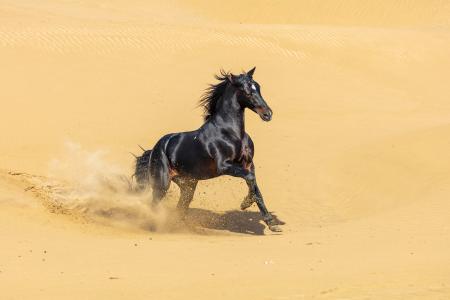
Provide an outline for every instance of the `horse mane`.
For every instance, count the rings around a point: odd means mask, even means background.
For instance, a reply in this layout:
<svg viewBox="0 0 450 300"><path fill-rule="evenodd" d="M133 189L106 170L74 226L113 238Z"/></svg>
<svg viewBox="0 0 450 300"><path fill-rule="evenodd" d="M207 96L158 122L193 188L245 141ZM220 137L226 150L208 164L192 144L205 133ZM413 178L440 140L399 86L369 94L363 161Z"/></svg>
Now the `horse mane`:
<svg viewBox="0 0 450 300"><path fill-rule="evenodd" d="M200 97L199 106L202 107L204 111L203 116L205 121L209 120L211 116L213 116L216 112L216 105L217 103L224 93L228 83L228 76L231 74L222 70L220 70L220 74L214 77L220 82L216 84L210 84L208 88L206 89L204 94Z"/></svg>

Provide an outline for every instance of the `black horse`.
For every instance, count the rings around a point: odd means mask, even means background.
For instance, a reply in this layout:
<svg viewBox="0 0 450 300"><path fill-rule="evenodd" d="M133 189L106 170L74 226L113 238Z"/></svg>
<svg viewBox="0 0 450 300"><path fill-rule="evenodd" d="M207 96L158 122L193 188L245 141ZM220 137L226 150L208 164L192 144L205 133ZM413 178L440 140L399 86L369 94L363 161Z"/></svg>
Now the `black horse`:
<svg viewBox="0 0 450 300"><path fill-rule="evenodd" d="M192 200L198 181L212 178L223 175L228 175L245 179L249 189L249 192L240 206L243 210L249 207L255 202L259 208L265 222L271 230L277 232L281 231L273 217L267 209L260 191L256 182L255 171L255 166L253 162L254 145L249 135L245 131L244 112L246 107L255 112L265 121L270 121L272 117L272 111L261 96L259 84L253 80L254 68L248 72L236 76L221 70L220 75L215 76L219 83L210 86L199 102L204 108L204 124L198 129L194 131L168 134L162 137L156 144L152 150L145 150L141 157L137 157L135 175L140 191L150 184L153 191L153 204L157 204L165 195L172 180L179 186L181 194L177 207L185 214Z"/></svg>

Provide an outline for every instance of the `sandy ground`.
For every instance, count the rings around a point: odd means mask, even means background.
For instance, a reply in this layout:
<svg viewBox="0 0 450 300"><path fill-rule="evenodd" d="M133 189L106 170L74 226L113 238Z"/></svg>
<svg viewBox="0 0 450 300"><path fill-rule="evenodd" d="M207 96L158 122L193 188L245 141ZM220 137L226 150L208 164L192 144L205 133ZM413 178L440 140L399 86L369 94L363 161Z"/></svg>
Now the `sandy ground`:
<svg viewBox="0 0 450 300"><path fill-rule="evenodd" d="M426 299L450 299L450 84L450 5L448 1L315 1L204 1L111 1L1 0L0 5L0 169L0 299ZM251 112L247 112L247 129L256 143L257 177L269 208L285 224L281 235L266 230L255 207L243 213L237 209L247 190L242 181L226 177L200 183L186 223L180 222L173 216L178 190L172 187L164 208L157 212L148 209L149 195L129 195L124 175L131 175L133 159L129 152L140 153L137 143L149 149L165 133L198 128L202 121L196 102L220 68L236 72L256 66L255 78L262 87L262 94L274 111L274 121L265 124Z"/></svg>

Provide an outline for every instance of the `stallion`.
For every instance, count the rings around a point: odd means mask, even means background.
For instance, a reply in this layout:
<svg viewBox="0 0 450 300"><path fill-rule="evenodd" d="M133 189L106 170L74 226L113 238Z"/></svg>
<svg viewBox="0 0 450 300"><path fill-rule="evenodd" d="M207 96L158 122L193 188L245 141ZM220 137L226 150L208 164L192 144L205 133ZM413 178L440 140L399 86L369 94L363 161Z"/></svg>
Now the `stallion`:
<svg viewBox="0 0 450 300"><path fill-rule="evenodd" d="M143 154L136 158L135 174L138 190L143 190L150 184L153 195L153 205L157 204L165 195L169 188L171 181L175 182L180 188L180 197L177 207L184 215L192 200L198 181L226 175L242 178L246 181L249 191L240 206L243 210L256 203L262 215L264 221L271 231L278 232L282 231L272 215L267 209L256 181L255 170L255 165L253 161L254 151L254 143L245 130L245 109L248 108L258 114L262 120L267 122L271 120L273 113L261 95L260 86L253 78L255 67L249 71L236 75L222 71L214 77L220 82L209 86L199 103L204 109L204 124L198 129L193 131L167 134L161 138L151 150L144 150Z"/></svg>

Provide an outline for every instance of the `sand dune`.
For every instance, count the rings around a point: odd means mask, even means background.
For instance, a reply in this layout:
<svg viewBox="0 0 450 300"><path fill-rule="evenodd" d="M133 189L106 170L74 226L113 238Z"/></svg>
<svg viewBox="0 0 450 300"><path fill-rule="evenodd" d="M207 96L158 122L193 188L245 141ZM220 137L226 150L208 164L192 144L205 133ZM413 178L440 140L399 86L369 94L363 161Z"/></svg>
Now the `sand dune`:
<svg viewBox="0 0 450 300"><path fill-rule="evenodd" d="M0 252L0 285L4 299L149 299L209 298L320 299L446 299L450 297L450 225L448 220L450 185L450 87L447 83L450 67L450 7L447 1L305 1L226 1L120 1L5 1L0 2L0 69L2 111L0 115L0 232L3 246ZM262 87L262 94L274 111L274 121L265 124L252 112L247 113L247 129L256 145L257 176L269 207L284 224L282 236L267 232L255 207L245 212L237 210L247 190L244 182L234 178L220 178L200 183L186 222L180 222L173 209L179 194L173 185L163 210L155 213L147 206L149 195L138 196L129 193L127 177L132 173L133 159L129 152L139 153L138 143L149 149L165 133L198 128L202 121L196 101L221 67L237 73L257 65L255 77Z"/></svg>

